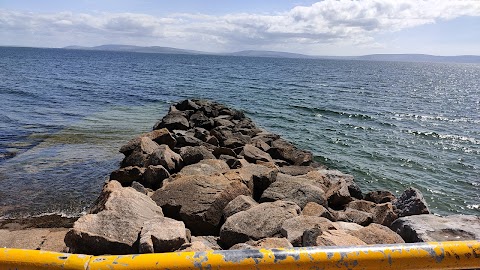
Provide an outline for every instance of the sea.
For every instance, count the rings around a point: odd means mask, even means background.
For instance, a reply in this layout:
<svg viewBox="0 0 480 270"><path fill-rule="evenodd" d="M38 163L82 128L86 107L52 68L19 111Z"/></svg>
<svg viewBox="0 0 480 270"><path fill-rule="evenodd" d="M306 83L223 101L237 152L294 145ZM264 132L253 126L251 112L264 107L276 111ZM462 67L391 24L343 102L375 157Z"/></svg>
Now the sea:
<svg viewBox="0 0 480 270"><path fill-rule="evenodd" d="M118 168L122 157L117 149L138 134L150 131L155 122L163 117L172 103L189 98L211 99L242 110L260 126L289 140L299 147L313 152L316 161L354 176L363 191L389 190L398 195L410 185L422 192L433 213L438 215L463 214L480 214L480 64L385 62L340 60L269 58L228 56L156 54L56 49L0 47L0 218L16 218L52 214L74 217L86 212L99 193L110 172Z"/></svg>

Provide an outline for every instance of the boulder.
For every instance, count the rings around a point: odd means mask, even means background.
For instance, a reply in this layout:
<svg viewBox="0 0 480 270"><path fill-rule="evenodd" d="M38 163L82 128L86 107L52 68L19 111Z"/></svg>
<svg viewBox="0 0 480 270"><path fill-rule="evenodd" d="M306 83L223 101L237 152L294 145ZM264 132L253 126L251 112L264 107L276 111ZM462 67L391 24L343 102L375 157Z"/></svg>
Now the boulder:
<svg viewBox="0 0 480 270"><path fill-rule="evenodd" d="M240 148L250 143L251 139L249 136L245 135L242 134L238 132L239 133L234 133L230 136L229 136L223 141L223 146L229 148L233 149L236 148ZM221 144L222 146L222 143L220 143Z"/></svg>
<svg viewBox="0 0 480 270"><path fill-rule="evenodd" d="M200 146L202 145L206 147L209 145L196 137L189 135L187 132L187 134L180 136L177 137L177 147L194 146Z"/></svg>
<svg viewBox="0 0 480 270"><path fill-rule="evenodd" d="M221 155L220 154L219 159L225 161L229 167L229 168L233 169L237 169L241 167L241 163L238 160L238 159L228 155Z"/></svg>
<svg viewBox="0 0 480 270"><path fill-rule="evenodd" d="M328 209L321 205L314 202L308 202L305 206L302 211L302 215L309 216L323 217L328 219L332 221L336 221L335 217Z"/></svg>
<svg viewBox="0 0 480 270"><path fill-rule="evenodd" d="M261 196L260 201L264 202L281 200L285 200L292 201L302 208L309 202L314 202L322 205L326 205L326 198L325 193L322 188L318 187L315 183L306 179L298 178L283 174L277 174L277 180L273 183L265 190Z"/></svg>
<svg viewBox="0 0 480 270"><path fill-rule="evenodd" d="M146 189L141 183L134 181L133 183L132 181L131 187L137 191L143 194L148 194L149 190Z"/></svg>
<svg viewBox="0 0 480 270"><path fill-rule="evenodd" d="M376 223L386 226L390 226L392 222L396 220L398 216L397 215L393 207L392 203L388 202L388 203L377 204L373 210L372 208L372 214L373 222Z"/></svg>
<svg viewBox="0 0 480 270"><path fill-rule="evenodd" d="M186 99L188 100L184 100L178 103L174 106L176 110L177 109L182 111L191 110L196 111L200 109L200 106L193 101L194 100Z"/></svg>
<svg viewBox="0 0 480 270"><path fill-rule="evenodd" d="M218 243L220 237L216 236L192 236L191 238L192 248L191 246L191 251L206 251L204 250L199 250L202 246L198 244L197 244L196 248L193 244L194 243L202 243L204 247L208 250L222 250L222 249ZM188 250L184 250L182 251L186 251Z"/></svg>
<svg viewBox="0 0 480 270"><path fill-rule="evenodd" d="M122 168L121 168L112 172L110 175L110 180L116 180L122 184L124 186L130 186L134 181L141 182L145 171L145 168L136 166L130 166Z"/></svg>
<svg viewBox="0 0 480 270"><path fill-rule="evenodd" d="M196 112L190 116L190 126L193 127L200 127L208 129L210 129L214 127L214 121L208 117L202 112L200 111L198 111Z"/></svg>
<svg viewBox="0 0 480 270"><path fill-rule="evenodd" d="M280 234L281 226L285 220L299 215L300 209L295 203L287 201L275 201L277 202L263 203L253 207L245 211L239 212L227 218L220 231L220 240L225 246L230 247L238 243L243 243L249 240L259 240L263 238L270 237Z"/></svg>
<svg viewBox="0 0 480 270"><path fill-rule="evenodd" d="M199 127L195 127L193 130L194 134L194 137L199 139L205 142L210 135L210 132L207 130L203 128Z"/></svg>
<svg viewBox="0 0 480 270"><path fill-rule="evenodd" d="M292 165L288 166L283 166L279 169L281 173L293 176L296 176L305 175L312 171L315 171L316 169L310 166L301 166Z"/></svg>
<svg viewBox="0 0 480 270"><path fill-rule="evenodd" d="M144 223L140 233L139 248L139 253L151 253L172 252L180 248L184 244L188 242L185 226L183 222L164 217L160 217L144 222Z"/></svg>
<svg viewBox="0 0 480 270"><path fill-rule="evenodd" d="M219 146L219 142L217 138L213 136L209 136L211 135L207 136L205 139L205 142L214 146Z"/></svg>
<svg viewBox="0 0 480 270"><path fill-rule="evenodd" d="M361 240L367 244L372 245L388 244L392 244L405 243L403 239L396 233L387 227L377 224L373 223L356 231L349 232L351 235L356 237Z"/></svg>
<svg viewBox="0 0 480 270"><path fill-rule="evenodd" d="M164 180L170 177L170 174L167 169L166 169L161 165L151 165L146 168L146 169L143 175L143 179L142 183L145 187L154 189L155 190L161 187Z"/></svg>
<svg viewBox="0 0 480 270"><path fill-rule="evenodd" d="M277 159L282 159L288 162L293 165L308 165L312 162L313 158L312 153L305 151L299 150L292 144L285 140L281 139L277 139L271 143L271 147L268 152L272 158Z"/></svg>
<svg viewBox="0 0 480 270"><path fill-rule="evenodd" d="M183 160L180 155L171 150L167 145L160 145L149 157L147 165L151 165L155 166L157 165L161 165L171 173L177 172L182 168L183 164Z"/></svg>
<svg viewBox="0 0 480 270"><path fill-rule="evenodd" d="M468 215L453 215L442 217L429 214L423 214L421 215L417 215L399 218L392 223L391 229L401 236L407 243L418 242L445 241L480 240L480 216Z"/></svg>
<svg viewBox="0 0 480 270"><path fill-rule="evenodd" d="M252 142L252 145L265 152L268 152L270 149L271 148L267 143L260 139L252 139L251 144Z"/></svg>
<svg viewBox="0 0 480 270"><path fill-rule="evenodd" d="M69 247L71 252L96 255L105 254L130 254L138 252L138 244L137 239L144 222L159 217L163 216L162 209L156 205L154 201L147 196L138 192L132 188L123 188L119 182L115 181L110 181L104 187L101 194L90 210L89 214L82 216L75 222L73 228L65 235L65 244Z"/></svg>
<svg viewBox="0 0 480 270"><path fill-rule="evenodd" d="M316 241L315 246L351 246L366 245L366 243L360 239L356 237L351 235L345 231L341 230L328 230L323 232L321 235L317 237Z"/></svg>
<svg viewBox="0 0 480 270"><path fill-rule="evenodd" d="M215 128L216 127L219 126L221 126L229 128L231 128L236 125L235 124L229 120L221 117L217 117L213 119Z"/></svg>
<svg viewBox="0 0 480 270"><path fill-rule="evenodd" d="M190 146L187 146L180 148L179 153L182 159L185 166L188 165L197 163L205 159L216 159L216 157L204 146L198 146L194 147Z"/></svg>
<svg viewBox="0 0 480 270"><path fill-rule="evenodd" d="M233 157L237 157L237 155L232 149L224 147L215 147L213 151L213 155L218 158L222 155L227 155Z"/></svg>
<svg viewBox="0 0 480 270"><path fill-rule="evenodd" d="M335 222L333 222L333 223L337 230L343 230L347 232L348 233L352 233L350 232L356 231L364 227L355 223L339 221Z"/></svg>
<svg viewBox="0 0 480 270"><path fill-rule="evenodd" d="M230 169L226 162L222 160L212 159L205 159L195 164L189 165L183 168L180 172L180 174L185 175L206 175L221 174L226 172Z"/></svg>
<svg viewBox="0 0 480 270"><path fill-rule="evenodd" d="M262 131L264 132L258 133L254 138L253 136L252 141L259 140L263 141L264 142L268 145L271 146L273 141L280 139L280 136L276 134L271 133L266 131Z"/></svg>
<svg viewBox="0 0 480 270"><path fill-rule="evenodd" d="M171 131L176 130L187 130L190 126L189 122L184 113L180 111L170 111L166 116L162 118L162 120L156 123L153 128L155 130L163 128L166 128Z"/></svg>
<svg viewBox="0 0 480 270"><path fill-rule="evenodd" d="M210 176L204 175L181 175L165 184L152 195L152 199L164 210L166 216L179 220L184 221L185 225L191 230L194 235L208 235L217 234L222 220L223 210L228 203L239 195L250 195L249 189L244 185L237 181L230 181L222 175L214 175Z"/></svg>
<svg viewBox="0 0 480 270"><path fill-rule="evenodd" d="M236 198L229 202L223 210L223 214L225 218L225 219L232 215L242 211L245 211L259 204L252 198L253 197L242 195L241 195L236 197Z"/></svg>
<svg viewBox="0 0 480 270"><path fill-rule="evenodd" d="M305 231L318 227L323 231L329 230L336 229L333 223L327 219L322 217L306 216L301 215L301 216L291 218L284 221L281 227L281 234L288 239L289 242L294 246L298 247L302 246L302 237Z"/></svg>
<svg viewBox="0 0 480 270"><path fill-rule="evenodd" d="M262 165L256 164L251 164L247 162L242 162L246 160L240 159L238 163L243 164L240 169L231 170L224 175L231 180L236 180L240 181L246 185L253 193L253 197L255 200L259 200L262 193L269 187L271 183L275 182L278 171L278 169L274 168L270 168Z"/></svg>
<svg viewBox="0 0 480 270"><path fill-rule="evenodd" d="M339 211L335 212L336 218L339 221L343 221L356 223L363 226L367 226L369 224L373 221L373 217L371 213L366 212L357 210L356 209L346 208L345 211Z"/></svg>
<svg viewBox="0 0 480 270"><path fill-rule="evenodd" d="M409 216L414 215L427 214L431 213L424 198L421 192L417 189L410 187L402 193L402 195L393 202L393 204L399 217Z"/></svg>
<svg viewBox="0 0 480 270"><path fill-rule="evenodd" d="M250 144L246 144L243 148L243 155L245 159L249 162L253 163L257 163L257 161L272 162L274 162L269 154Z"/></svg>
<svg viewBox="0 0 480 270"><path fill-rule="evenodd" d="M127 167L131 166L146 167L146 164L149 158L159 147L159 145L147 137L140 137L139 141L133 151L129 151L129 155L122 160L121 167Z"/></svg>
<svg viewBox="0 0 480 270"><path fill-rule="evenodd" d="M372 191L366 194L365 196L365 200L371 201L378 204L382 203L391 202L395 201L395 195L389 191L383 190L378 190L376 191Z"/></svg>
<svg viewBox="0 0 480 270"><path fill-rule="evenodd" d="M175 138L172 135L167 129L163 128L163 129L156 130L146 133L143 134L138 137L131 140L125 145L121 147L119 151L125 155L126 156L130 155L139 145L142 137L146 137L150 139L160 145L161 144L165 144L172 148L175 146L176 142Z"/></svg>
<svg viewBox="0 0 480 270"><path fill-rule="evenodd" d="M293 248L292 244L285 238L266 238L256 241L249 241L245 243L242 243L236 244L229 249L230 250L248 250L269 249L273 249L284 248L286 249Z"/></svg>

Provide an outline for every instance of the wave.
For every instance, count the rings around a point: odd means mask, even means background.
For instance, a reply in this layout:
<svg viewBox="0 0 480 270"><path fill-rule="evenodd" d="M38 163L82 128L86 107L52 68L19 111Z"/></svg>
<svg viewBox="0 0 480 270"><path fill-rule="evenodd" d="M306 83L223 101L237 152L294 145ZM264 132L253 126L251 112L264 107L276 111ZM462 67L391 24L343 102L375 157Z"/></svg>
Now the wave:
<svg viewBox="0 0 480 270"><path fill-rule="evenodd" d="M459 141L468 142L476 145L480 145L480 140L470 137L458 135L445 134L441 134L431 131L423 131L407 130L403 130L401 131L410 134L427 138L438 139L448 140L453 141Z"/></svg>
<svg viewBox="0 0 480 270"><path fill-rule="evenodd" d="M298 105L291 105L291 107L305 111L311 112L312 113L317 116L318 115L322 115L320 116L327 115L333 115L345 117L350 118L362 119L367 120L374 120L374 118L368 115L359 113L351 113L339 111L328 109L318 108L314 108Z"/></svg>
<svg viewBox="0 0 480 270"><path fill-rule="evenodd" d="M407 119L413 119L421 121L433 121L454 122L460 122L469 123L480 124L480 119L475 119L464 117L457 118L453 118L442 116L423 115L404 113L395 113L393 118L392 119L400 120Z"/></svg>

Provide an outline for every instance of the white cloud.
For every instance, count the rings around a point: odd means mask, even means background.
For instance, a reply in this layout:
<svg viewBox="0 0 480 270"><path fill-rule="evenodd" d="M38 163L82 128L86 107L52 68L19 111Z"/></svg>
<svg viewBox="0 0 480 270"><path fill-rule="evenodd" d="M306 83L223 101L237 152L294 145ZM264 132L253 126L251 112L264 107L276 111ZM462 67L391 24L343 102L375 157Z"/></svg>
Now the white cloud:
<svg viewBox="0 0 480 270"><path fill-rule="evenodd" d="M249 48L284 48L305 44L317 44L322 45L345 44L377 47L381 45L374 38L376 34L398 31L422 25L434 23L439 20L448 20L463 16L480 16L480 1L435 1L431 0L421 1L414 0L382 1L373 0L361 1L339 0L325 0L309 6L298 6L288 11L274 14L248 14L242 13L217 16L201 14L172 14L166 17L157 17L145 14L121 13L105 13L76 14L68 12L49 14L0 10L0 20L1 40L20 38L25 42L29 40L51 42L45 46L50 46L54 43L71 42L70 44L91 45L103 43L133 42L139 45L168 45L194 49L215 50L223 50ZM9 40L9 44L14 44L16 40ZM71 38L64 35L67 31Z"/></svg>

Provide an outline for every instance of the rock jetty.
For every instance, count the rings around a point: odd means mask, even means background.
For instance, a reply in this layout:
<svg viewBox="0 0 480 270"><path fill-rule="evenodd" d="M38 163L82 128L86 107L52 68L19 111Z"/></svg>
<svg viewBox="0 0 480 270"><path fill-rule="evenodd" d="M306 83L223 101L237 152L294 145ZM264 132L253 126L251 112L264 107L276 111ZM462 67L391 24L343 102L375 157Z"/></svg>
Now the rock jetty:
<svg viewBox="0 0 480 270"><path fill-rule="evenodd" d="M138 136L119 149L125 156L118 169L112 172L101 193L87 214L79 218L65 237L65 243L71 252L95 255L233 249L287 248L313 246L384 244L437 240L429 231L429 220L439 225L442 218L431 215L423 196L417 189L410 188L398 197L386 190L363 193L351 175L329 169L314 161L312 153L298 148L286 140L259 127L242 112L212 101L202 100L184 100L170 107L168 114L155 124L152 131ZM459 227L453 240L463 237L478 237L478 232L474 235ZM478 217L469 216L466 221L479 224ZM449 233L447 229L444 234L436 234L442 237ZM416 226L421 226L416 234Z"/></svg>

